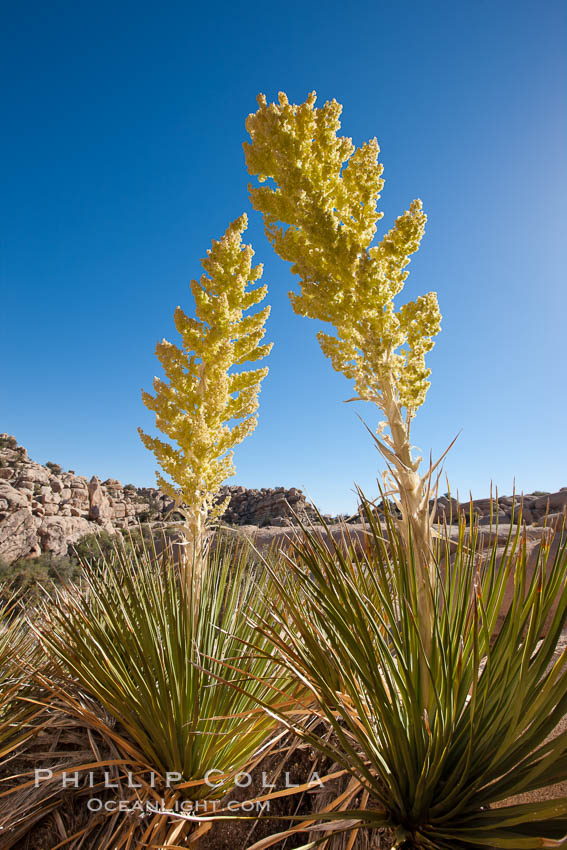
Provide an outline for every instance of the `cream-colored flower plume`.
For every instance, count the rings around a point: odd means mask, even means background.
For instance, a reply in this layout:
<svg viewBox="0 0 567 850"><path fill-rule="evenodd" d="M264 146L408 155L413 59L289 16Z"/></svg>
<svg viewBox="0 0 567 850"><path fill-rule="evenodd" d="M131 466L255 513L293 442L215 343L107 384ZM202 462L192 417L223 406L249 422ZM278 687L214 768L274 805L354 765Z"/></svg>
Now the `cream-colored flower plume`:
<svg viewBox="0 0 567 850"><path fill-rule="evenodd" d="M202 535L208 518L221 515L227 503L212 507L223 480L234 474L233 448L255 429L260 382L268 372L267 367L255 369L238 369L246 363L259 360L269 353L272 344L261 344L270 307L245 317L245 311L261 302L267 293L266 285L250 288L262 276L262 265L252 266L253 251L250 245L242 245L241 237L247 226L247 216L243 215L232 223L219 241L214 241L202 263L205 272L198 281L192 280L191 287L196 307L196 318L189 318L179 306L175 312L175 325L182 338L181 347L162 339L156 348L156 354L165 372L165 379L154 378L154 395L143 391L144 404L156 414L156 426L171 442L152 437L138 429L144 445L154 453L165 475L156 472L158 485L180 506L185 506L188 530L195 541Z"/></svg>
<svg viewBox="0 0 567 850"><path fill-rule="evenodd" d="M317 109L313 92L302 105L291 104L282 92L277 103L268 104L264 95L258 96L259 110L247 118L246 126L252 141L244 144L248 171L264 183L268 178L276 184L250 188L252 205L264 214L267 235L280 257L293 263L292 270L301 280L301 294L289 293L295 313L333 324L337 335L317 334L322 350L336 369L354 381L359 399L372 400L385 409L384 385L393 390L397 404L405 409L409 421L424 400L429 385L424 356L433 346L432 338L440 329L440 315L434 291L395 310L393 299L403 289L411 254L418 250L427 219L417 199L376 246L372 244L381 215L375 207L384 183L376 138L356 149L350 138L338 136L342 107L334 100Z"/></svg>

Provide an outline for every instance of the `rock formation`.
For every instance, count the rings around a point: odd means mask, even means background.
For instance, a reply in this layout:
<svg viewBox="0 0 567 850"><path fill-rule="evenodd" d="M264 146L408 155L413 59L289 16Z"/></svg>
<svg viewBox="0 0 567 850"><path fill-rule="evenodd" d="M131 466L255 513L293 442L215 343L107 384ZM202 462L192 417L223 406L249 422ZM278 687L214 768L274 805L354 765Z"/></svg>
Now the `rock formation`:
<svg viewBox="0 0 567 850"><path fill-rule="evenodd" d="M71 471L65 472L60 465L53 463L43 465L33 462L28 456L26 449L18 444L16 437L0 433L0 559L9 563L23 557L35 557L46 551L58 556L67 554L70 546L85 535L102 528L108 532L145 522L159 525L175 519L174 506L169 497L156 488L138 488L131 484L125 486L112 477L103 482L94 475L90 480ZM231 497L223 521L232 525L284 526L294 522L294 513L303 521L315 518L315 513L300 490L279 488L255 490L237 486L222 487L220 498Z"/></svg>
<svg viewBox="0 0 567 850"><path fill-rule="evenodd" d="M179 518L169 497L156 488L138 488L131 484L124 485L112 477L103 482L94 475L90 480L54 463L43 465L33 462L14 436L0 433L0 560L10 563L20 558L35 557L46 551L58 556L67 554L70 547L82 537L101 528L110 533L146 521L158 527ZM317 514L299 488L248 489L241 486L224 486L219 498L231 497L222 521L233 526L246 526L259 541L286 539L285 528L297 522L317 522ZM434 519L456 523L459 512L478 516L480 525L485 527L497 519L500 526L505 527L511 523L514 499L507 497L499 499L497 512L491 499L478 499L469 504L458 505L456 500L441 496L435 508ZM540 537L536 530L551 520L560 520L567 509L567 487L553 494L529 494L524 496L524 520L533 530L531 536ZM333 518L326 516L326 521L334 522Z"/></svg>

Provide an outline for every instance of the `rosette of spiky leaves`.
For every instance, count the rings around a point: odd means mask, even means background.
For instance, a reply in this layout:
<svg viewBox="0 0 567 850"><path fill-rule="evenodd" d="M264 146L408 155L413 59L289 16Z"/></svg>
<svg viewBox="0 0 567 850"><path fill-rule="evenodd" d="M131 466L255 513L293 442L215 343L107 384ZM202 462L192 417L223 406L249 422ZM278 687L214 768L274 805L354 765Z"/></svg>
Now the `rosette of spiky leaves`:
<svg viewBox="0 0 567 850"><path fill-rule="evenodd" d="M258 393L268 368L240 369L247 363L262 359L270 352L271 344L261 344L270 308L266 307L254 314L244 315L246 311L264 300L267 286L250 287L261 278L262 265L252 266L253 251L250 245L243 245L241 237L247 226L247 216L242 215L230 225L221 239L213 242L202 263L205 272L198 281L191 281L191 289L195 302L195 318L190 317L178 306L175 312L175 325L182 338L181 347L164 340L156 346L156 353L165 373L165 380L155 377L153 395L143 391L144 404L156 414L156 425L171 442L139 432L146 447L153 451L166 477L157 472L158 486L171 497L178 507L186 505L189 531L199 538L207 519L222 514L227 502L212 506L223 480L234 474L232 449L254 430L257 423Z"/></svg>
<svg viewBox="0 0 567 850"><path fill-rule="evenodd" d="M413 556L387 513L384 528L362 496L368 531L367 552L356 555L356 547L326 541L307 529L289 562L292 581L281 582L271 618L257 625L278 647L272 659L309 688L317 716L324 717L334 732L328 744L282 713L280 718L301 737L356 776L371 800L366 808L324 816L339 829L388 826L396 832L396 846L408 850L479 850L484 847L518 849L567 846L567 798L506 804L510 798L567 780L567 733L555 730L567 707L567 649L556 649L567 619L567 552L564 538L540 545L534 574L527 576L525 542L519 525L511 526L505 545L499 547L498 534L488 551L479 545L478 529L467 530L463 519L457 541L447 529L437 539L430 566L439 576L432 600L435 626L431 649L426 658L420 633L415 577L409 563ZM506 591L512 598L500 628ZM424 659L430 687L421 686Z"/></svg>
<svg viewBox="0 0 567 850"><path fill-rule="evenodd" d="M235 774L256 763L278 722L261 710L258 703L287 706L295 688L288 676L273 679L267 639L261 639L262 653L249 652L248 645L259 640L249 619L251 611L265 618L270 607L269 576L259 565L252 566L247 550L227 546L213 550L199 586L199 605L193 604L194 585L182 580L169 547L159 558L153 546L127 549L118 542L115 551L94 569L85 564L85 589L69 587L52 603L46 603L41 639L56 669L51 682L55 694L68 711L111 742L117 754L112 781L120 785L120 795L147 815L149 803L154 814L142 820L113 814L112 832L96 845L117 850L135 839L153 845L181 845L192 824L158 812L163 808L176 811L183 801L220 799L233 787ZM106 723L86 707L77 694L84 694L100 703L113 722ZM227 687L218 680L222 676L236 687ZM96 763L88 767L98 776ZM167 773L173 776L168 789Z"/></svg>

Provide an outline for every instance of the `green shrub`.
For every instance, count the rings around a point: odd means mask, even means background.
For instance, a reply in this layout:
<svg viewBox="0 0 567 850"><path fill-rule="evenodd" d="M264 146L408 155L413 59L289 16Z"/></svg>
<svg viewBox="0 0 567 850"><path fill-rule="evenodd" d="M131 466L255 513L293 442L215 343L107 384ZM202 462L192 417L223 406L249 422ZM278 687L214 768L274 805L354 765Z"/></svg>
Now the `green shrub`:
<svg viewBox="0 0 567 850"><path fill-rule="evenodd" d="M63 471L63 468L59 464L52 462L48 462L44 465L55 475L61 475Z"/></svg>
<svg viewBox="0 0 567 850"><path fill-rule="evenodd" d="M40 595L42 586L46 590L53 583L59 585L78 580L80 573L80 568L77 560L68 556L58 557L48 553L43 553L39 556L32 558L21 558L11 563L0 561L0 582L8 582L13 589L24 592L34 598Z"/></svg>
<svg viewBox="0 0 567 850"><path fill-rule="evenodd" d="M102 561L111 555L115 545L115 536L102 529L98 532L93 532L83 536L71 547L75 558L81 561L87 561L90 563L97 563Z"/></svg>

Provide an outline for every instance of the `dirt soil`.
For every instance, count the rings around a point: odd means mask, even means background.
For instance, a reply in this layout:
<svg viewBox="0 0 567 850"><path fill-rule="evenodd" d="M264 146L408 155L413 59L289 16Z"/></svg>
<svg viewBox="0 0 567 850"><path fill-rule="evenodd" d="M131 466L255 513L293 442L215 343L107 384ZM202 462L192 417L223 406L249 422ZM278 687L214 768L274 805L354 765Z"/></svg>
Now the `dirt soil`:
<svg viewBox="0 0 567 850"><path fill-rule="evenodd" d="M270 801L269 814L283 819L264 817L253 819L217 822L196 844L190 845L197 850L245 850L259 840L292 827L296 822L285 819L291 815L315 813L345 788L345 779L339 778L314 791L286 796ZM315 770L322 776L337 769L336 765L325 762L309 747L302 745L293 749L283 764L281 755L275 754L268 756L251 774L251 785L233 790L225 800L244 801L269 793L270 789L265 787L265 782L276 784L275 790L283 790L287 785L302 784ZM0 833L0 850L53 850L64 838L80 830L87 823L87 810L71 790L62 794L60 790L56 795L58 804L54 811L45 815L15 843L7 836L3 842ZM3 771L5 777L27 771L43 763L42 757L51 754L50 764L54 764L54 752L38 743L19 758L10 762L9 769ZM368 834L359 834L352 850L390 850L392 843L386 831L381 830ZM309 836L306 831L280 841L273 846L278 850L293 850L307 843ZM69 754L74 743L79 761L88 761L88 754L76 732L69 732L64 742ZM74 850L101 850L97 838L87 839L83 843L66 845ZM329 841L326 850L345 850L349 837L338 836ZM13 804L22 803L17 793L13 799Z"/></svg>

